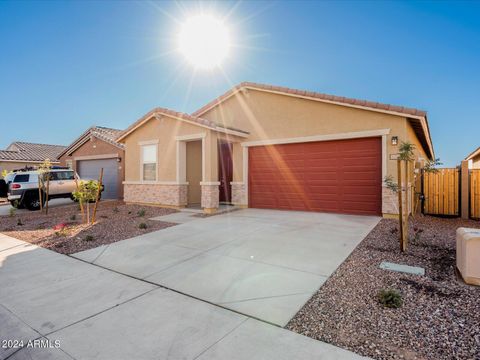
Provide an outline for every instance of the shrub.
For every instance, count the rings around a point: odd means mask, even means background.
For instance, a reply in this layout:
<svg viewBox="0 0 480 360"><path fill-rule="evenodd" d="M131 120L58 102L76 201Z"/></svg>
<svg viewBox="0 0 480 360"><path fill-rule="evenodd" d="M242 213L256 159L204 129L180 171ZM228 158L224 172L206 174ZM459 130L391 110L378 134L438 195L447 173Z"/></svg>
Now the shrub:
<svg viewBox="0 0 480 360"><path fill-rule="evenodd" d="M84 241L93 241L94 239L93 235L86 235L84 239Z"/></svg>
<svg viewBox="0 0 480 360"><path fill-rule="evenodd" d="M119 211L118 207L116 206L115 206L112 211L114 212L112 213L118 213Z"/></svg>
<svg viewBox="0 0 480 360"><path fill-rule="evenodd" d="M379 291L378 296L379 302L383 305L388 308L398 308L402 306L402 298L401 294L397 290L389 289L383 289Z"/></svg>
<svg viewBox="0 0 480 360"><path fill-rule="evenodd" d="M67 224L65 223L58 223L60 224L55 224L57 225L53 226L53 230L55 230L56 231L65 229L67 226Z"/></svg>
<svg viewBox="0 0 480 360"><path fill-rule="evenodd" d="M17 222L17 226L23 226L24 225L21 220L22 219L18 219Z"/></svg>
<svg viewBox="0 0 480 360"><path fill-rule="evenodd" d="M76 216L77 215L73 214L70 216L70 220L74 221L75 219L76 221Z"/></svg>
<svg viewBox="0 0 480 360"><path fill-rule="evenodd" d="M139 217L144 217L146 213L145 209L142 209L138 211L137 214Z"/></svg>
<svg viewBox="0 0 480 360"><path fill-rule="evenodd" d="M12 208L9 209L9 215L10 217L14 217L16 213L16 209L12 207Z"/></svg>
<svg viewBox="0 0 480 360"><path fill-rule="evenodd" d="M133 211L128 211L128 214L131 214L132 212Z"/></svg>
<svg viewBox="0 0 480 360"><path fill-rule="evenodd" d="M139 224L139 228L142 229L146 229L147 228L147 224L142 222L142 223Z"/></svg>
<svg viewBox="0 0 480 360"><path fill-rule="evenodd" d="M421 234L425 231L421 228L417 228L419 227L414 226L413 231L414 236L413 237L413 242L414 244L418 244L418 243L421 238Z"/></svg>

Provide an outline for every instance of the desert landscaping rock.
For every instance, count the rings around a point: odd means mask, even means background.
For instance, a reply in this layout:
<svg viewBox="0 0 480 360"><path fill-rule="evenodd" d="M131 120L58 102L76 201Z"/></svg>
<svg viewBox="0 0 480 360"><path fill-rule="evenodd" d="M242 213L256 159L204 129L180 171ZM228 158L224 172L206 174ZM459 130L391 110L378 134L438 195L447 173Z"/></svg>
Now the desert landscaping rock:
<svg viewBox="0 0 480 360"><path fill-rule="evenodd" d="M172 226L176 225L175 223L153 220L149 218L175 213L176 210L157 207L125 204L119 201L107 201L99 203L95 225L82 224L82 217L77 204L53 208L49 210L48 215L38 211L0 217L0 233L64 254L70 254L108 244ZM145 230L138 226L142 223L146 224ZM143 214L142 209L145 213L143 217L138 214Z"/></svg>
<svg viewBox="0 0 480 360"><path fill-rule="evenodd" d="M301 334L351 350L357 353L377 359L480 359L480 288L466 285L457 277L455 261L455 232L458 227L480 228L478 221L417 216L413 226L424 230L420 238L414 243L410 243L406 253L400 253L397 228L399 224L394 220L383 219L321 288L288 324L287 328ZM403 296L403 306L398 309L386 309L378 302L377 295L380 289L397 289ZM380 269L379 264L384 261L419 266L425 269L425 277Z"/></svg>

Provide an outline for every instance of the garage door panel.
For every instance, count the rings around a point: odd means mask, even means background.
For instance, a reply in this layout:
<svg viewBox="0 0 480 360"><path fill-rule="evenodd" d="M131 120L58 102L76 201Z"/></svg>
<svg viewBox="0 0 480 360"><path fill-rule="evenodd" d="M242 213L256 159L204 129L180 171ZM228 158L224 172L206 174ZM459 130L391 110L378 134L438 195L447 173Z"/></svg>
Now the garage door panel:
<svg viewBox="0 0 480 360"><path fill-rule="evenodd" d="M306 173L304 177L305 181L310 182L316 182L327 181L330 183L336 182L337 181L339 176L338 172L333 172L329 170L322 172L318 169L317 171Z"/></svg>
<svg viewBox="0 0 480 360"><path fill-rule="evenodd" d="M249 202L251 207L317 211L366 214L381 214L381 143L380 138L366 138L346 140L256 147L249 148Z"/></svg>
<svg viewBox="0 0 480 360"><path fill-rule="evenodd" d="M77 163L77 171L81 179L98 179L102 168L104 169L103 176L104 191L102 194L102 198L107 199L115 199L119 197L118 184L118 164L116 159L100 159L96 160L79 160Z"/></svg>

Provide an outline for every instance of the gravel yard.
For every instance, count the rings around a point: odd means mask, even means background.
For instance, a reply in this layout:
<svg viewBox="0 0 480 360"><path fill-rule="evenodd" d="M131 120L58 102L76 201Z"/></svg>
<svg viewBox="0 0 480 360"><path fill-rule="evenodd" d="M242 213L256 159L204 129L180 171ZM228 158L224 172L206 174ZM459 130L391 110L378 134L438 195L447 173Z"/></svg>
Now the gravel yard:
<svg viewBox="0 0 480 360"><path fill-rule="evenodd" d="M414 243L410 243L406 253L400 253L397 229L398 221L383 219L362 242L324 285L295 316L286 327L292 331L348 349L360 354L378 359L480 359L480 288L466 285L456 276L455 253L455 232L458 227L480 227L479 221L416 216L415 225L411 224L411 232L420 230L420 238ZM377 295L380 289L397 289L403 297L403 306L397 309L384 308L379 302ZM418 276L379 269L379 263L386 261L426 268L426 276Z"/></svg>
<svg viewBox="0 0 480 360"><path fill-rule="evenodd" d="M149 220L149 218L173 213L177 210L150 206L128 205L118 201L105 201L99 203L95 225L83 225L81 215L77 204L48 209L50 214L46 215L38 211L0 217L0 232L12 237L64 254L69 254L122 240L146 233L162 229L176 224L161 221ZM145 224L147 228L140 228L141 223Z"/></svg>

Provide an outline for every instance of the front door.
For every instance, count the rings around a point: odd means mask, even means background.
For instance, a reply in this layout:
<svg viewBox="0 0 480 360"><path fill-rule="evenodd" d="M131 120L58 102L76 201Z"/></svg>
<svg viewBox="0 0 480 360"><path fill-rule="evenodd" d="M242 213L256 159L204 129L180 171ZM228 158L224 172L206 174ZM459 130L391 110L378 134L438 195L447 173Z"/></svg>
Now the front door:
<svg viewBox="0 0 480 360"><path fill-rule="evenodd" d="M232 149L232 144L227 142L220 141L218 144L219 170L219 180L220 184L219 189L219 202L231 202L231 182L233 179Z"/></svg>

